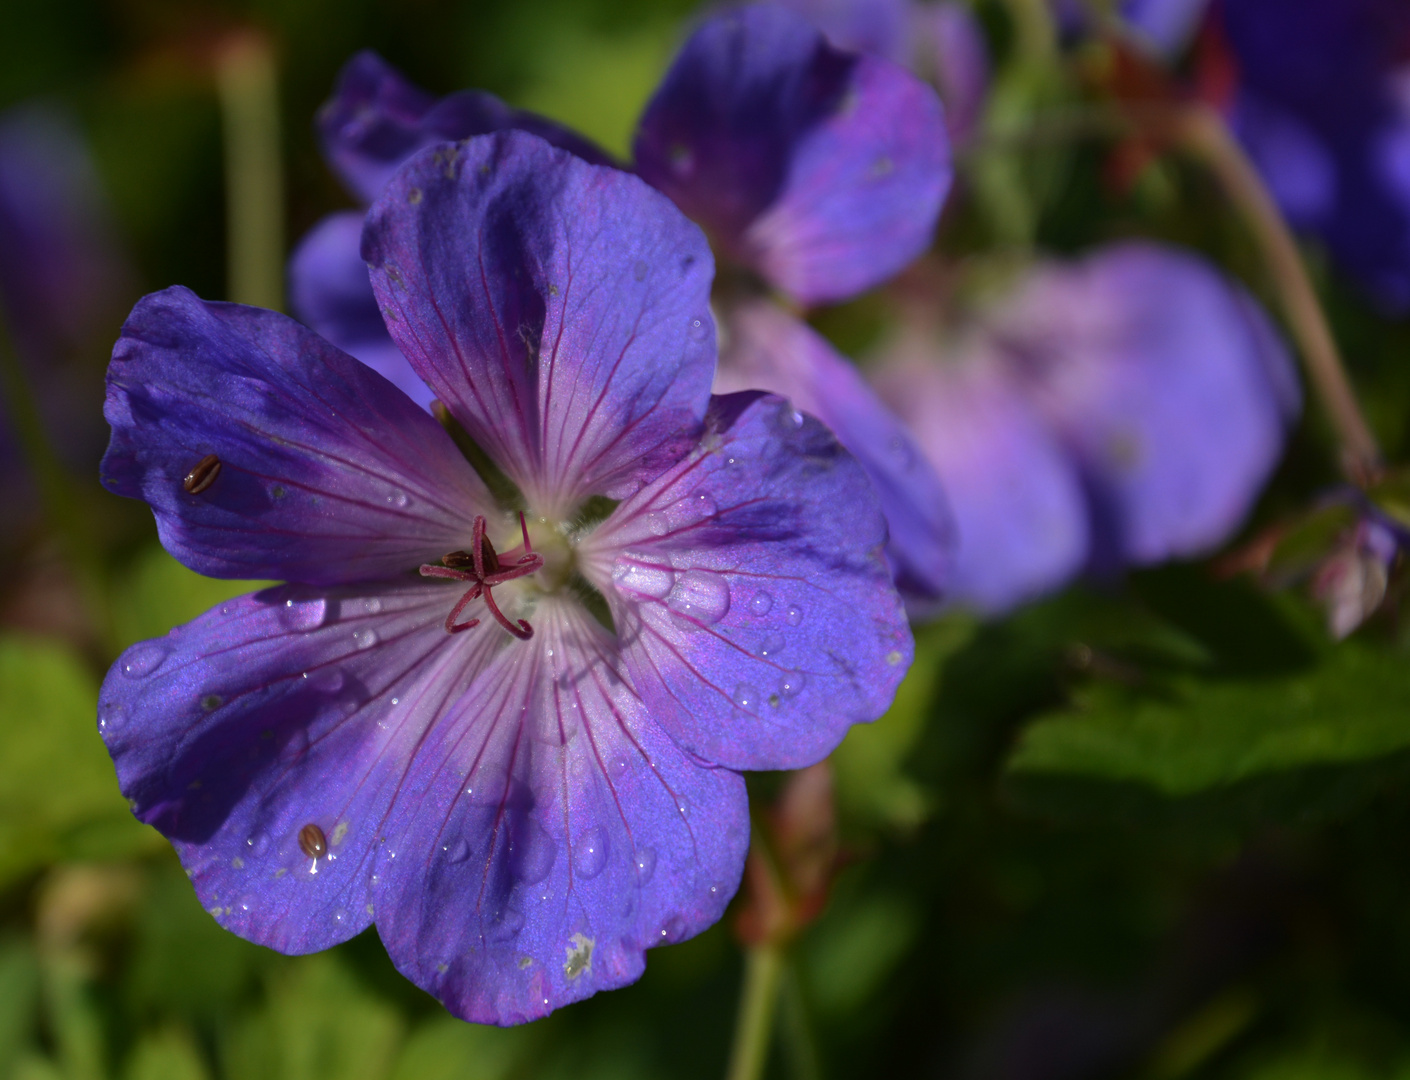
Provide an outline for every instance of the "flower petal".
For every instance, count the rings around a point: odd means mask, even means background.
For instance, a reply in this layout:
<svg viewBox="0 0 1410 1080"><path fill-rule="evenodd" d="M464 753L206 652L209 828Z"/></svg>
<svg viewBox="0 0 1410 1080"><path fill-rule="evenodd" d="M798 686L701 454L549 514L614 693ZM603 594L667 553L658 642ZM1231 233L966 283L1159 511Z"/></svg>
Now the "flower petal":
<svg viewBox="0 0 1410 1080"><path fill-rule="evenodd" d="M227 928L252 941L290 953L314 952L355 935L371 922L374 865L384 821L416 746L447 704L456 698L506 635L487 625L479 633L447 634L441 622L455 599L447 588L418 581L322 589L288 585L237 598L161 638L132 645L112 667L100 693L99 726L117 769L120 786L138 818L162 831L175 846L204 906ZM299 835L310 824L320 830L326 854L312 858Z"/></svg>
<svg viewBox="0 0 1410 1080"><path fill-rule="evenodd" d="M203 302L187 289L174 287L141 300L124 326L109 368L105 414L114 431L101 472L109 491L151 503L165 548L193 570L215 577L286 579L321 584L394 576L464 545L471 533L474 516L492 505L483 485L438 424L380 376L283 315L254 308ZM183 483L211 455L220 463L208 486L192 491Z"/></svg>
<svg viewBox="0 0 1410 1080"><path fill-rule="evenodd" d="M875 381L881 396L911 428L943 485L955 523L955 551L947 594L952 602L991 614L998 614L1064 583L1084 567L1088 556L1089 528L1085 499L1078 473L1066 452L1027 403L1020 388L1007 377L996 354L975 352L963 358L913 357L898 359L878 373Z"/></svg>
<svg viewBox="0 0 1410 1080"><path fill-rule="evenodd" d="M325 339L377 371L425 409L435 397L395 346L383 321L360 250L364 214L359 211L345 211L329 215L313 227L300 242L289 262L290 304L298 318Z"/></svg>
<svg viewBox="0 0 1410 1080"><path fill-rule="evenodd" d="M584 576L606 595L632 679L652 715L684 748L704 760L734 768L801 768L833 750L851 724L873 720L887 708L911 658L913 642L881 551L887 534L876 494L864 471L823 426L776 396L744 393L714 398L700 445L687 458L619 507L578 549Z"/></svg>
<svg viewBox="0 0 1410 1080"><path fill-rule="evenodd" d="M431 730L419 749L378 857L377 928L398 968L465 1020L501 1024L524 1022L601 990L632 983L644 969L644 949L692 936L718 920L738 885L749 835L746 794L738 774L697 764L665 735L627 682L612 637L574 601L546 600L537 608L533 644L513 642L481 675L456 709Z"/></svg>
<svg viewBox="0 0 1410 1080"><path fill-rule="evenodd" d="M901 422L884 406L854 368L812 329L769 302L754 302L730 312L726 326L727 347L715 382L719 394L756 387L790 398L795 407L820 419L862 466L874 484L889 526L888 552L901 590L934 601L944 588L954 542L953 529L940 481Z"/></svg>
<svg viewBox="0 0 1410 1080"><path fill-rule="evenodd" d="M1098 517L1110 533L1100 539L1117 559L1139 565L1203 553L1224 540L1241 523L1280 457L1287 428L1299 407L1291 361L1265 315L1247 295L1200 258L1173 248L1137 242L1109 246L1075 266L1053 266L1037 271L996 321L996 330L1032 400L1080 462Z"/></svg>
<svg viewBox="0 0 1410 1080"><path fill-rule="evenodd" d="M343 68L331 99L320 110L317 121L326 157L353 193L367 203L374 201L398 167L422 148L495 131L515 129L528 131L595 164L611 164L609 156L586 139L546 118L510 108L491 94L466 90L438 99L416 87L374 52L365 49L351 58Z"/></svg>
<svg viewBox="0 0 1410 1080"><path fill-rule="evenodd" d="M623 496L679 458L695 438L714 366L714 331L707 300L714 266L704 238L666 199L629 174L590 165L529 135L510 131L424 152L400 171L368 216L363 249L391 334L414 367L490 456L523 489L533 511L562 518L589 494Z"/></svg>
<svg viewBox="0 0 1410 1080"><path fill-rule="evenodd" d="M699 221L729 254L805 304L847 298L885 280L926 249L952 176L941 105L932 89L905 70L879 57L850 55L834 48L801 17L781 7L756 5L710 19L689 40L645 111L634 143L639 173Z"/></svg>

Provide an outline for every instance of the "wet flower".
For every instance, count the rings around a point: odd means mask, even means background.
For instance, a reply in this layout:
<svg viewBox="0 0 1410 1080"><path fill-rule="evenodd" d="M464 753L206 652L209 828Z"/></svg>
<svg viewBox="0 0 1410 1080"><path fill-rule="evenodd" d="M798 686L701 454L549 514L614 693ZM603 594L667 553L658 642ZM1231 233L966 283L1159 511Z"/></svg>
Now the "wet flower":
<svg viewBox="0 0 1410 1080"><path fill-rule="evenodd" d="M111 669L100 696L100 725L135 813L171 838L205 907L229 930L288 953L322 950L374 924L398 968L468 1020L512 1024L640 976L646 947L688 937L718 919L739 880L750 827L739 768L798 768L826 755L851 725L884 711L911 656L911 640L881 553L886 528L865 475L819 423L768 394L709 395L715 345L708 301L713 262L703 237L668 201L628 174L590 165L529 135L512 131L421 151L387 186L369 214L363 247L392 338L458 422L523 495L523 517L497 504L443 428L374 372L284 316L166 290L138 304L113 355L107 413L115 431L103 473L110 490L150 501L166 548L193 569L218 576L286 578L292 583L232 601L162 638L132 646Z"/></svg>
<svg viewBox="0 0 1410 1080"><path fill-rule="evenodd" d="M1224 541L1240 525L1279 457L1287 428L1299 409L1299 393L1290 358L1265 315L1249 296L1193 255L1144 242L1107 247L1075 265L1046 264L1030 271L969 338L943 355L936 342L908 342L875 377L882 397L910 427L945 488L955 520L956 550L950 598L983 611L1001 611L1059 585L1084 568L1103 572L1203 554Z"/></svg>
<svg viewBox="0 0 1410 1080"><path fill-rule="evenodd" d="M784 8L758 4L706 19L686 43L643 114L635 143L638 172L707 229L719 252L801 304L846 299L885 280L927 247L952 176L942 108L931 88L886 58L848 53L829 44L811 23ZM942 589L949 532L943 497L929 467L865 384L842 366L817 377L842 389L844 398L831 405L800 386L734 379L724 370L717 390L775 389L830 425L880 488L891 523L893 566L927 596ZM517 125L548 122L488 106L486 94L451 95L438 105L368 53L351 61L320 121L328 156L350 183L372 189L399 152L420 145L427 124L461 98L479 103L477 115L492 115ZM342 215L319 227L297 252L290 272L295 308L307 322L375 365L420 401L432 396L400 358L362 284L366 271L355 249L357 215ZM785 333L804 337L811 331L771 302L760 300ZM721 305L726 338L737 341L748 327L732 330L737 304ZM877 423L887 430L883 446L873 446L865 435ZM563 135L557 142L584 157L589 153ZM912 485L903 501L890 496L899 483Z"/></svg>

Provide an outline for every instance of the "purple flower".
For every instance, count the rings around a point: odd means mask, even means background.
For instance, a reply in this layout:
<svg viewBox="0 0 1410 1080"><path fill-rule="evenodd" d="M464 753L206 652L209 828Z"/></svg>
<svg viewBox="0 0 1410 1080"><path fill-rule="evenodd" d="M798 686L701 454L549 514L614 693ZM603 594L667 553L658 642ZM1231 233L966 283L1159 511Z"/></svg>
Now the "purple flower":
<svg viewBox="0 0 1410 1080"><path fill-rule="evenodd" d="M1228 0L1221 7L1222 21L1237 66L1238 88L1232 107L1233 124L1291 223L1322 238L1332 255L1394 311L1410 311L1410 7L1398 0Z"/></svg>
<svg viewBox="0 0 1410 1080"><path fill-rule="evenodd" d="M511 129L528 131L595 164L611 164L608 155L577 134L532 113L512 109L491 94L465 90L438 100L412 85L374 53L366 49L350 59L341 72L332 98L319 112L317 127L326 158L353 194L365 205L373 201L399 166L423 148L449 140ZM289 265L290 302L296 315L328 340L378 371L424 407L433 395L406 362L383 325L359 249L364 214L358 210L330 214L311 229L294 252Z"/></svg>
<svg viewBox="0 0 1410 1080"><path fill-rule="evenodd" d="M1287 352L1256 302L1197 257L1145 242L1109 246L1076 265L1044 265L1030 272L954 358L898 358L876 380L885 400L914 431L949 496L958 534L951 597L985 611L1000 611L1056 585L1083 566L1104 570L1202 554L1225 540L1240 524L1279 457L1287 426L1300 409L1299 392Z"/></svg>
<svg viewBox="0 0 1410 1080"><path fill-rule="evenodd" d="M944 105L946 127L952 143L963 144L973 134L988 96L991 66L986 38L970 6L957 0L924 3L917 0L783 0L784 5L806 16L840 49L873 54L910 68L934 84Z"/></svg>
<svg viewBox="0 0 1410 1080"><path fill-rule="evenodd" d="M113 355L107 412L114 430L103 478L111 490L150 502L165 546L191 568L219 576L288 578L291 584L240 598L120 657L103 684L99 723L136 814L171 838L204 905L231 931L289 953L327 948L374 923L397 967L468 1020L512 1024L640 976L646 947L690 936L717 920L738 882L750 830L740 769L801 767L826 755L850 726L884 710L911 657L911 640L881 552L886 529L867 477L821 425L768 394L712 396L711 256L702 235L665 199L630 175L588 164L525 133L506 132L424 150L394 176L369 213L362 245L391 337L459 423L524 495L522 518L498 505L437 422L377 374L287 318L170 289L138 304Z"/></svg>
<svg viewBox="0 0 1410 1080"><path fill-rule="evenodd" d="M886 280L927 249L952 175L940 101L926 85L886 59L838 51L804 19L781 7L757 4L707 21L690 37L643 114L634 145L637 171L704 227L721 251L805 305L847 299Z"/></svg>

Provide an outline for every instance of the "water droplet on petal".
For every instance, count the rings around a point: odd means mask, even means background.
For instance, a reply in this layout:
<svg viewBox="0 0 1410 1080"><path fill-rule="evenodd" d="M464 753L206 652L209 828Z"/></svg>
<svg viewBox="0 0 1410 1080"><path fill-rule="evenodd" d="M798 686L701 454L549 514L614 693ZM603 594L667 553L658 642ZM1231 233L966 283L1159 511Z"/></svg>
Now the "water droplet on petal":
<svg viewBox="0 0 1410 1080"><path fill-rule="evenodd" d="M364 613L370 615L375 615L381 612L382 608L382 601L376 597L369 597L363 600L362 607Z"/></svg>
<svg viewBox="0 0 1410 1080"><path fill-rule="evenodd" d="M773 599L769 592L761 590L752 597L749 603L749 610L756 616L764 616L772 609Z"/></svg>
<svg viewBox="0 0 1410 1080"><path fill-rule="evenodd" d="M335 693L343 687L345 680L343 671L335 666L319 668L302 674L310 688L320 693L330 694Z"/></svg>
<svg viewBox="0 0 1410 1080"><path fill-rule="evenodd" d="M129 649L123 658L121 670L125 676L136 679L145 677L156 671L169 655L169 647L162 643L149 641L140 643Z"/></svg>
<svg viewBox="0 0 1410 1080"><path fill-rule="evenodd" d="M445 846L447 858L453 863L461 863L470 857L470 846L463 837L455 840Z"/></svg>
<svg viewBox="0 0 1410 1080"><path fill-rule="evenodd" d="M620 561L615 567L613 573L613 581L623 590L658 599L665 597L671 590L675 582L673 572L664 568L648 566L633 562Z"/></svg>
<svg viewBox="0 0 1410 1080"><path fill-rule="evenodd" d="M796 605L791 605L787 608L786 615L786 620L790 626L799 626L803 620L803 612L801 608Z"/></svg>
<svg viewBox="0 0 1410 1080"><path fill-rule="evenodd" d="M762 657L773 657L783 651L786 645L786 639L780 634L770 634L765 637L758 649L758 655Z"/></svg>
<svg viewBox="0 0 1410 1080"><path fill-rule="evenodd" d="M607 863L608 849L608 836L602 825L595 825L582 832L577 841L574 857L574 865L581 878L589 879L599 875Z"/></svg>
<svg viewBox="0 0 1410 1080"><path fill-rule="evenodd" d="M666 513L662 511L652 511L646 515L645 520L649 532L655 536L662 536L671 531L671 523Z"/></svg>
<svg viewBox="0 0 1410 1080"><path fill-rule="evenodd" d="M634 860L636 869L638 883L643 886L649 883L654 873L657 862L657 855L655 849L647 846L637 849Z"/></svg>
<svg viewBox="0 0 1410 1080"><path fill-rule="evenodd" d="M556 845L552 838L535 822L530 821L527 828L522 830L523 835L513 842L511 850L512 860L518 878L525 884L536 884L546 879L551 871L556 856Z"/></svg>
<svg viewBox="0 0 1410 1080"><path fill-rule="evenodd" d="M760 698L755 688L742 682L735 688L732 699L736 706L742 709L751 709L757 707Z"/></svg>
<svg viewBox="0 0 1410 1080"><path fill-rule="evenodd" d="M717 503L707 494L697 494L680 499L663 511L669 526L669 531L676 531L688 528L712 517L718 512Z"/></svg>
<svg viewBox="0 0 1410 1080"><path fill-rule="evenodd" d="M100 731L107 731L111 728L115 730L119 726L125 714L124 706L119 702L111 699L105 702L100 702L99 711L99 723Z"/></svg>
<svg viewBox="0 0 1410 1080"><path fill-rule="evenodd" d="M522 913L509 907L501 913L491 924L487 929L486 936L491 942L504 942L512 939L522 930L525 920Z"/></svg>
<svg viewBox="0 0 1410 1080"><path fill-rule="evenodd" d="M288 629L301 632L311 631L321 626L326 619L327 605L323 598L300 600L289 598L278 609L279 620Z"/></svg>
<svg viewBox="0 0 1410 1080"><path fill-rule="evenodd" d="M701 319L697 318L691 321L690 328L690 337L697 341L703 341L708 336L709 328Z"/></svg>
<svg viewBox="0 0 1410 1080"><path fill-rule="evenodd" d="M404 508L409 504L410 500L408 495L404 490L397 489L388 494L386 498L387 503L396 508Z"/></svg>
<svg viewBox="0 0 1410 1080"><path fill-rule="evenodd" d="M704 625L710 625L718 621L728 612L730 603L729 587L724 578L710 570L692 569L679 575L672 590L667 599L667 606L680 615Z"/></svg>
<svg viewBox="0 0 1410 1080"><path fill-rule="evenodd" d="M247 846L253 855L257 857L263 856L268 849L270 841L269 836L263 833L258 833L247 840Z"/></svg>
<svg viewBox="0 0 1410 1080"><path fill-rule="evenodd" d="M804 673L795 671L787 674L779 685L779 693L785 698L790 699L796 697L802 690L806 681Z"/></svg>
<svg viewBox="0 0 1410 1080"><path fill-rule="evenodd" d="M376 631L370 628L361 628L353 632L353 640L359 649L367 649L371 648L377 644L379 639Z"/></svg>

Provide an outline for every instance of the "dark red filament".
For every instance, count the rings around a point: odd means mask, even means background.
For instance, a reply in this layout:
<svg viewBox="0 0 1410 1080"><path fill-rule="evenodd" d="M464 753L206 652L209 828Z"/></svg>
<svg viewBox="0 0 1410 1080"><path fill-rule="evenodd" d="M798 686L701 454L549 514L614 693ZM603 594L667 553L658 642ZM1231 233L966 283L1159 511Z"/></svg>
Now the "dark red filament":
<svg viewBox="0 0 1410 1080"><path fill-rule="evenodd" d="M480 621L477 617L458 624L454 620L470 602L482 596L490 613L503 628L523 641L532 637L533 629L526 620L511 621L500 610L492 596L492 587L537 571L543 564L542 556L532 551L524 516L519 514L525 554L512 564L506 564L501 561L486 533L486 519L478 514L474 519L471 552L457 551L444 555L441 566L425 564L420 567L421 576L472 582L445 620L447 633L457 633L477 626Z"/></svg>

